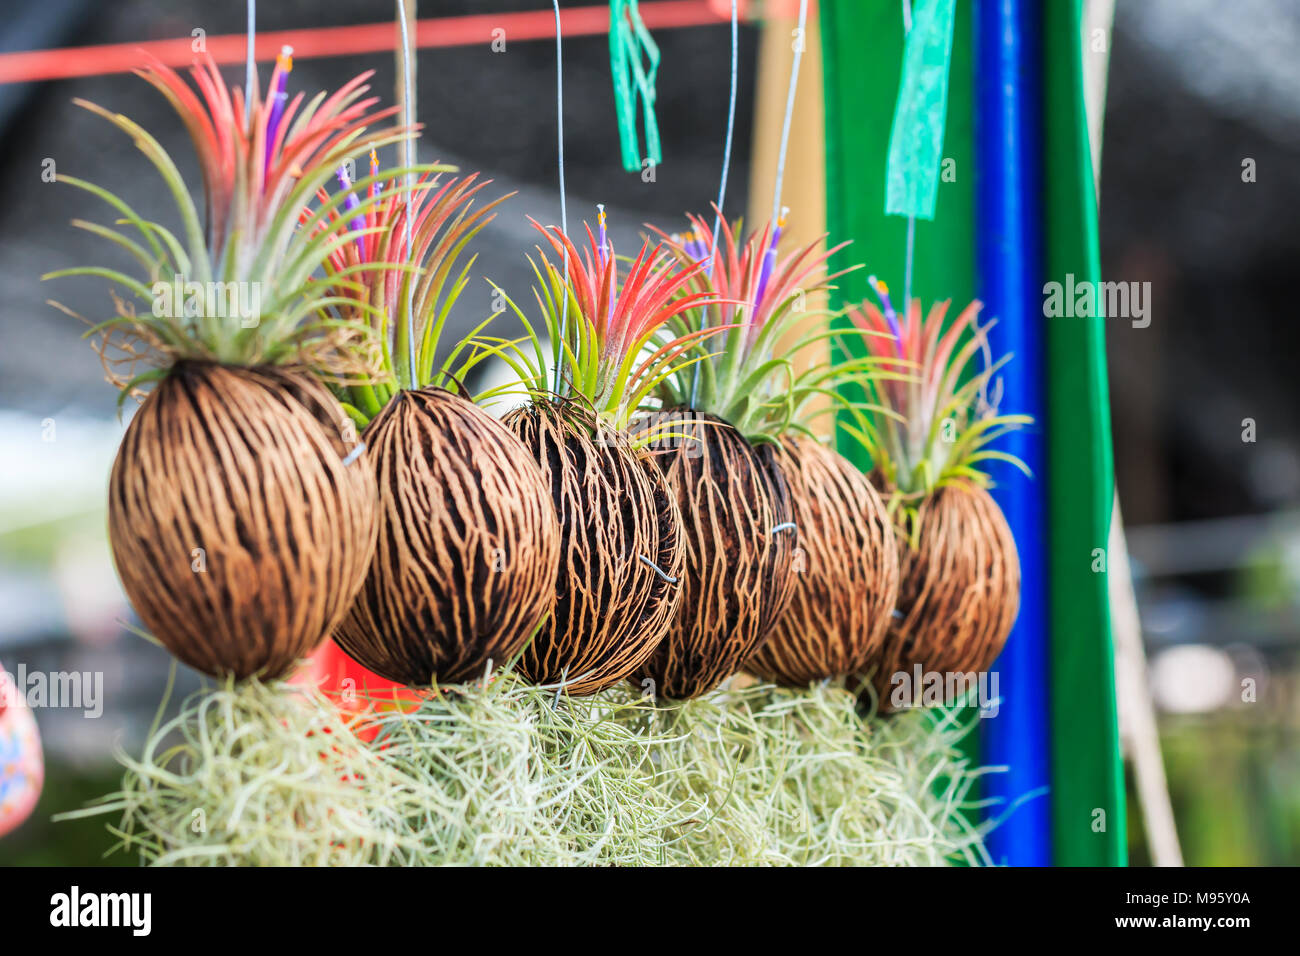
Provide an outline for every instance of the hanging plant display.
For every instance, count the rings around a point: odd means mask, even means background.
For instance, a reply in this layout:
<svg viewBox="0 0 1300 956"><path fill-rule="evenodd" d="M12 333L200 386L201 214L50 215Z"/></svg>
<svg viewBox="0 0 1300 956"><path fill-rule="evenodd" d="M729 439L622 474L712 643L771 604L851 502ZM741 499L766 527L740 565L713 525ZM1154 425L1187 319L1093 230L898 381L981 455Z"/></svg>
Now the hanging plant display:
<svg viewBox="0 0 1300 956"><path fill-rule="evenodd" d="M996 363L975 302L952 318L945 303L896 315L884 285L870 278L877 299L839 313L822 304L845 273L829 266L848 244L785 240L786 211L750 231L723 219L739 88L739 9L731 5L731 93L715 216L690 215L684 235L653 230L634 257L616 257L603 210L581 238L567 227L561 5L554 6L559 227L536 223L535 310L524 311L495 284L497 310L450 344L485 231L505 202L479 174L417 161L411 3L397 3L399 107L381 109L360 75L333 94L290 95L291 51L285 48L264 91L255 80L257 39L248 37L248 89L229 88L206 55L185 78L159 63L138 71L172 105L191 135L203 181L202 211L159 141L126 117L77 101L128 134L163 178L181 228L169 231L97 185L60 175L113 209L114 224L74 224L113 243L139 270L78 266L49 274L111 282L110 317L91 327L110 382L139 401L109 478L109 539L122 585L144 623L178 659L215 677L155 723L115 793L64 818L113 813L116 847L154 864L773 864L990 862L981 839L995 823L968 819L978 768L962 747L964 700L927 701L908 715L888 693L897 673L983 671L1001 649L1018 611L1019 557L986 471L998 439L1030 419L997 412ZM889 166L909 191L908 238L905 275L912 276L915 218L933 214L932 150L908 147L912 127L939 130L946 103L912 96L952 25L917 7L918 40L908 42ZM627 164L636 81L646 111L647 173L661 158L652 116L658 54L631 2L612 6L611 55ZM29 715L0 696L0 742L8 717L17 772L0 776L0 834L29 813L40 785L40 756ZM772 189L779 208L803 44L794 46ZM860 470L817 426L826 413L871 455ZM485 363L500 361L512 381L471 394ZM381 176L378 149L401 144L404 158ZM524 327L514 338L492 326L508 310ZM328 637L329 651L292 673ZM500 419L488 407L513 395ZM195 813L223 826L191 827Z"/></svg>
<svg viewBox="0 0 1300 956"><path fill-rule="evenodd" d="M898 530L901 576L897 607L885 639L864 671L871 674L883 709L889 709L888 689L893 675L914 670L943 673L983 671L997 658L1015 620L1019 601L1020 571L1015 542L1000 508L986 489L991 483L984 464L998 459L1025 468L1017 458L988 447L1002 435L1031 423L1027 415L999 414L987 394L994 375L1010 357L990 360L986 326L976 323L981 303L972 302L944 327L949 302L936 303L924 317L918 301L899 322L883 284L872 279L882 307L866 302L847 313L865 337L868 349L888 366L910 370L909 376L864 381L872 402L857 411L857 426L847 426L868 448L875 466L874 473ZM979 355L985 359L983 368L971 370Z"/></svg>
<svg viewBox="0 0 1300 956"><path fill-rule="evenodd" d="M664 247L645 244L619 284L617 261L605 233L602 214L600 241L587 228L588 246L581 255L562 229L538 226L557 262L540 247L535 293L553 350L551 355L522 312L507 296L506 301L529 330L523 342L493 344L519 375L532 400L504 419L538 462L550 486L561 529L561 559L552 614L522 656L519 669L532 680L544 683L564 681L570 694L591 693L629 677L661 641L681 598L680 577L684 560L680 512L656 464L623 426L664 378L680 368L696 335L654 346L651 339L670 319L711 298L708 293L686 291L700 267L684 265ZM558 387L552 390L547 378L548 359L557 369Z"/></svg>
<svg viewBox="0 0 1300 956"><path fill-rule="evenodd" d="M439 363L437 344L451 308L468 281L473 256L457 271L458 257L507 196L473 210L473 199L487 184L473 175L441 181L428 169L407 196L394 191L355 224L365 236L335 249L325 266L338 291L328 308L335 318L370 324L383 348L383 374L376 382L340 389L347 410L362 427L378 489L380 529L375 553L360 593L335 636L338 643L356 662L390 680L414 686L468 681L515 657L549 610L560 553L559 526L541 470L515 436L461 393L461 381L478 359L462 341ZM338 231L353 213L346 208L321 228ZM392 267L351 278L362 263L392 263ZM378 177L378 161L372 153L372 180Z"/></svg>
<svg viewBox="0 0 1300 956"><path fill-rule="evenodd" d="M720 219L718 244L702 217L691 216L688 233L663 237L684 266L701 266L688 287L713 299L672 320L674 335L716 333L699 341L700 361L664 379L656 393L663 407L655 417L663 437L653 443L656 459L682 513L686 553L681 606L661 644L633 677L653 681L662 697L677 699L700 696L734 673L764 638L788 604L794 584L791 571L796 541L789 487L773 456L780 437L798 419L801 409L828 377L821 371L798 376L789 358L774 357L775 343L809 317L800 310L805 295L826 286L825 254L813 244L776 263L781 222L739 241L731 225Z"/></svg>
<svg viewBox="0 0 1300 956"><path fill-rule="evenodd" d="M114 298L117 314L92 328L121 401L148 383L154 384L127 430L109 481L109 534L116 567L127 596L149 630L183 662L213 675L281 675L332 631L347 610L369 564L376 533L374 476L354 463L359 451L345 436L346 417L338 403L308 370L337 381L364 380L373 373L373 350L366 325L318 318L328 290L311 275L351 235L314 237L298 228L299 210L339 165L371 148L403 139L402 129L366 130L394 111L375 110L362 74L329 96L288 98L285 89L291 61L286 50L271 73L269 98L228 88L210 57L191 70L199 95L174 72L158 63L138 72L170 101L190 131L204 180L205 223L171 158L148 132L127 118L85 101L76 102L126 132L159 171L184 224L181 236L142 218L118 196L76 178L57 177L106 201L120 216L118 229L77 221L75 225L112 241L139 263L145 279L97 266L70 268L45 276L95 276L128 291L128 299ZM318 216L356 196L337 196Z"/></svg>
<svg viewBox="0 0 1300 956"><path fill-rule="evenodd" d="M895 548L882 503L865 477L847 461L812 437L813 405L845 377L867 371L872 361L797 370L790 356L835 334L809 321L826 315L804 311L806 297L826 289L839 274L826 275L826 261L843 246L821 250L822 239L778 257L783 220L767 226L740 243L731 225L720 221L717 243L702 217L692 217L690 232L671 241L680 258L708 265L695 279L695 287L712 292L718 301L676 320L675 331L723 330L698 347L710 354L698 366L665 379L660 392L669 417L696 423L689 431L702 437L703 453L684 443L662 461L686 518L688 561L683 607L668 637L642 671L662 685L666 696L694 696L710 689L742 666L765 678L794 686L851 673L880 638L898 586Z"/></svg>

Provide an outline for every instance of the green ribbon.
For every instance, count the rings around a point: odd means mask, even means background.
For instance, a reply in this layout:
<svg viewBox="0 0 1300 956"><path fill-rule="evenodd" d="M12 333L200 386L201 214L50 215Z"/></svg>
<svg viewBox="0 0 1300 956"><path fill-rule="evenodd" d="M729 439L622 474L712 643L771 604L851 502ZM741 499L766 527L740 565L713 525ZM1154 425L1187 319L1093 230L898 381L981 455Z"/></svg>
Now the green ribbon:
<svg viewBox="0 0 1300 956"><path fill-rule="evenodd" d="M947 112L948 81L953 39L956 0L915 0L912 27L906 37L899 93L893 117L886 174L886 214L930 220L934 218Z"/></svg>
<svg viewBox="0 0 1300 956"><path fill-rule="evenodd" d="M633 172L643 168L637 129L636 104L638 97L641 103L648 161L657 166L663 161L655 110L655 84L660 54L640 15L637 0L612 0L610 7L610 60L618 120L622 162L626 171Z"/></svg>

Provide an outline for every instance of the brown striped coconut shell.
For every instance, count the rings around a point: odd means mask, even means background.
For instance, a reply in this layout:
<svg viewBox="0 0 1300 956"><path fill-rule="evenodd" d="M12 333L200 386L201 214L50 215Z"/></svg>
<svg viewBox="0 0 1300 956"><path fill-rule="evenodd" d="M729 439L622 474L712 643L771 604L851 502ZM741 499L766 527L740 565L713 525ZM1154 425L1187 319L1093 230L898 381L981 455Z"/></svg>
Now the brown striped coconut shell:
<svg viewBox="0 0 1300 956"><path fill-rule="evenodd" d="M880 709L888 711L892 676L899 673L913 674L918 663L924 673L980 672L988 668L999 654L1014 623L1019 606L1020 570L1015 541L1002 511L988 492L966 481L938 488L923 501L918 512L918 546L914 550L900 533L901 582L897 606L885 640L867 668L879 694Z"/></svg>
<svg viewBox="0 0 1300 956"><path fill-rule="evenodd" d="M748 658L746 669L765 679L789 686L803 686L822 679L854 674L879 647L895 605L899 583L898 555L892 527L880 497L868 480L851 462L816 441L804 437L783 439L776 453L776 464L783 470L789 488L797 530L793 597L783 614L778 618L767 641Z"/></svg>
<svg viewBox="0 0 1300 956"><path fill-rule="evenodd" d="M374 477L362 461L343 464L352 447L343 439L344 412L326 389L306 374L270 368L242 368L188 361L177 364L152 392L131 421L113 467L109 491L109 533L116 567L126 594L147 628L182 662L212 675L280 677L324 639L343 617L363 579L374 548L377 525Z"/></svg>
<svg viewBox="0 0 1300 956"><path fill-rule="evenodd" d="M791 572L795 535L791 529L772 530L791 521L791 503L783 475L774 467L771 446L754 447L730 424L715 415L680 408L663 411L653 423L667 434L653 446L656 460L682 513L685 550L681 604L662 642L632 676L633 682L671 700L700 696L734 673L767 635L775 621L788 604L795 583Z"/></svg>
<svg viewBox="0 0 1300 956"><path fill-rule="evenodd" d="M334 638L357 662L388 679L412 685L462 682L482 677L490 664L504 665L520 651L550 608L560 553L559 527L546 482L536 462L511 433L478 406L447 391L433 387L399 393L370 423L363 435L379 488L380 534L371 568L350 612Z"/></svg>
<svg viewBox="0 0 1300 956"><path fill-rule="evenodd" d="M684 556L680 512L649 455L629 449L616 432L597 431L592 413L572 403L539 402L510 412L504 420L542 467L560 523L561 555L552 613L522 656L518 668L532 682L547 684L565 681L568 694L590 694L628 678L660 642L679 603ZM671 581L664 579L641 559L652 561Z"/></svg>

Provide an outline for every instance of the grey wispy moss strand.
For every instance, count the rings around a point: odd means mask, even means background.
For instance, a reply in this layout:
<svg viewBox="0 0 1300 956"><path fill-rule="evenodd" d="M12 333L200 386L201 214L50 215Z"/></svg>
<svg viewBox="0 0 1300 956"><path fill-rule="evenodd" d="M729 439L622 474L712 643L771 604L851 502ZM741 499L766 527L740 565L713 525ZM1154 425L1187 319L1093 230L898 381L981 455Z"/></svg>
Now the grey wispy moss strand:
<svg viewBox="0 0 1300 956"><path fill-rule="evenodd" d="M174 719L156 730L140 757L117 755L126 767L122 790L74 816L110 814L116 847L153 864L651 865L655 864L890 865L988 862L980 833L967 822L972 786L982 771L969 765L957 746L964 732L953 711L935 710L864 720L847 690L831 685L796 691L766 685L718 692L678 705L658 706L626 685L578 699L527 684L507 671L482 684L448 689L410 713L391 712L369 719L379 732L370 742L316 689L234 681L192 696Z"/></svg>

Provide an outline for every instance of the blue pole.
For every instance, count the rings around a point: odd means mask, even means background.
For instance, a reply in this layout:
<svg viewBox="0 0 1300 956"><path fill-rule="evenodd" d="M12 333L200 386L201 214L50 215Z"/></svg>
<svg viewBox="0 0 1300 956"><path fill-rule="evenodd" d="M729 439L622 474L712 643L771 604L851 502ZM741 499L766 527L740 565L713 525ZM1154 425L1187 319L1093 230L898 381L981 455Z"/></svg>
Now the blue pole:
<svg viewBox="0 0 1300 956"><path fill-rule="evenodd" d="M975 176L977 291L985 306L982 316L999 320L990 335L993 356L1015 354L1002 375L1001 411L1033 415L1037 425L1005 438L1001 448L1023 459L1035 475L1032 481L1010 467L998 470L995 496L1007 517L1017 543L1023 576L1019 618L997 663L1002 701L997 716L981 721L982 758L985 764L1007 766L1007 772L984 777L984 795L1001 801L990 813L1007 815L987 842L994 861L1011 865L1040 866L1052 863L1050 803L1046 792L1050 781L1048 531L1046 520L1045 376L1044 321L1042 305L1042 256L1041 13L1038 0L975 0Z"/></svg>

